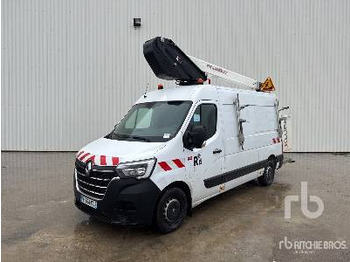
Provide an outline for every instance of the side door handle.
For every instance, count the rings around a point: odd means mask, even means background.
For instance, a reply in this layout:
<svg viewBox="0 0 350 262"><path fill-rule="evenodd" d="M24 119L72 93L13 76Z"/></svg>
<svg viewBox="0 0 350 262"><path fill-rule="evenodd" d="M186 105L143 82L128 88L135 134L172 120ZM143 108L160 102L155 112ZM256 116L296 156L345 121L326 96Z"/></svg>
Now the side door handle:
<svg viewBox="0 0 350 262"><path fill-rule="evenodd" d="M217 154L222 152L222 149L215 149L213 152L213 154Z"/></svg>

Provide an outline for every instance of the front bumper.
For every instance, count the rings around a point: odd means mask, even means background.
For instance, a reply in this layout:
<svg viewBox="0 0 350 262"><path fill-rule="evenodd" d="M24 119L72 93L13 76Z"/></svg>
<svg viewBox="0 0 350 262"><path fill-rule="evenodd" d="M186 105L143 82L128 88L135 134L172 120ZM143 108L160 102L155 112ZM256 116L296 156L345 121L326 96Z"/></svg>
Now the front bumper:
<svg viewBox="0 0 350 262"><path fill-rule="evenodd" d="M75 205L82 211L92 216L109 223L125 225L134 225L138 224L147 225L151 225L155 208L160 191L156 185L149 179L143 179L139 180L131 178L125 179L111 180L109 184L105 195L102 200L97 200L97 210L80 202L81 194L93 200L93 198L80 192L76 186L76 180L74 180Z"/></svg>

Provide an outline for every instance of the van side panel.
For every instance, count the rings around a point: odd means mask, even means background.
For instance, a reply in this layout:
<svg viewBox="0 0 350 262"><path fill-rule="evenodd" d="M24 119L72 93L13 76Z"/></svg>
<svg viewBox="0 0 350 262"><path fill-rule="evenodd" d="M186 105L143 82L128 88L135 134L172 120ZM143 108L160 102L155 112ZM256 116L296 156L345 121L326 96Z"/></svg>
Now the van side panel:
<svg viewBox="0 0 350 262"><path fill-rule="evenodd" d="M275 97L271 95L261 95L258 93L257 95L251 94L239 94L240 103L240 107L245 107L240 110L240 115L241 119L245 119L247 121L243 125L243 130L245 141L244 146L244 150L248 150L253 149L264 147L270 145L273 140L273 138L277 138L278 134L277 133L278 123L276 109L275 105L277 104Z"/></svg>
<svg viewBox="0 0 350 262"><path fill-rule="evenodd" d="M263 165L270 155L278 155L282 154L282 150L281 143L277 143L278 134L277 130L278 126L278 122L276 109L277 99L273 94L262 93L223 88L219 89L220 101L222 108L223 119L224 123L222 124L223 128L222 132L223 136L224 152L223 173L233 173L233 175L227 175L228 179L226 182L226 189L232 188L262 175ZM239 112L239 118L247 121L243 125L244 143L243 147L239 145L238 136L238 118L236 104L233 102L239 97L239 106L243 107Z"/></svg>

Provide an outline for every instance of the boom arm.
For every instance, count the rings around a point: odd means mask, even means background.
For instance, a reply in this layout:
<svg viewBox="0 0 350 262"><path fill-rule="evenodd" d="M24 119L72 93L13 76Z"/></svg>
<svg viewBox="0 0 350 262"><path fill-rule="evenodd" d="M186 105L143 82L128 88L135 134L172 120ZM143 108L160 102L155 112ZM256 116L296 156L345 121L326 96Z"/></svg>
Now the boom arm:
<svg viewBox="0 0 350 262"><path fill-rule="evenodd" d="M255 89L259 88L259 84L260 84L257 80L237 73L221 67L207 62L197 58L196 57L188 56L201 70L207 73L224 79L239 85L242 87L250 89Z"/></svg>

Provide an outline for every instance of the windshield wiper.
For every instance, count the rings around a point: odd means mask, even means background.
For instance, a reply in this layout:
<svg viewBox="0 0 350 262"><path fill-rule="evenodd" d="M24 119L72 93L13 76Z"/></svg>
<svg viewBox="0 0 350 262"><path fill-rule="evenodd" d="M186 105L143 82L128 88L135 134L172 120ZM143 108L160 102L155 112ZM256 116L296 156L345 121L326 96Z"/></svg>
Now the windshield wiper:
<svg viewBox="0 0 350 262"><path fill-rule="evenodd" d="M128 136L128 138L131 138L135 140L139 140L147 142L151 142L151 140L147 138L139 136L131 135L132 136Z"/></svg>
<svg viewBox="0 0 350 262"><path fill-rule="evenodd" d="M140 136L135 135L121 134L117 134L113 132L109 135L110 140L111 139L121 139L126 140L130 139L142 141L149 142L150 142L152 141L148 138L147 138Z"/></svg>

